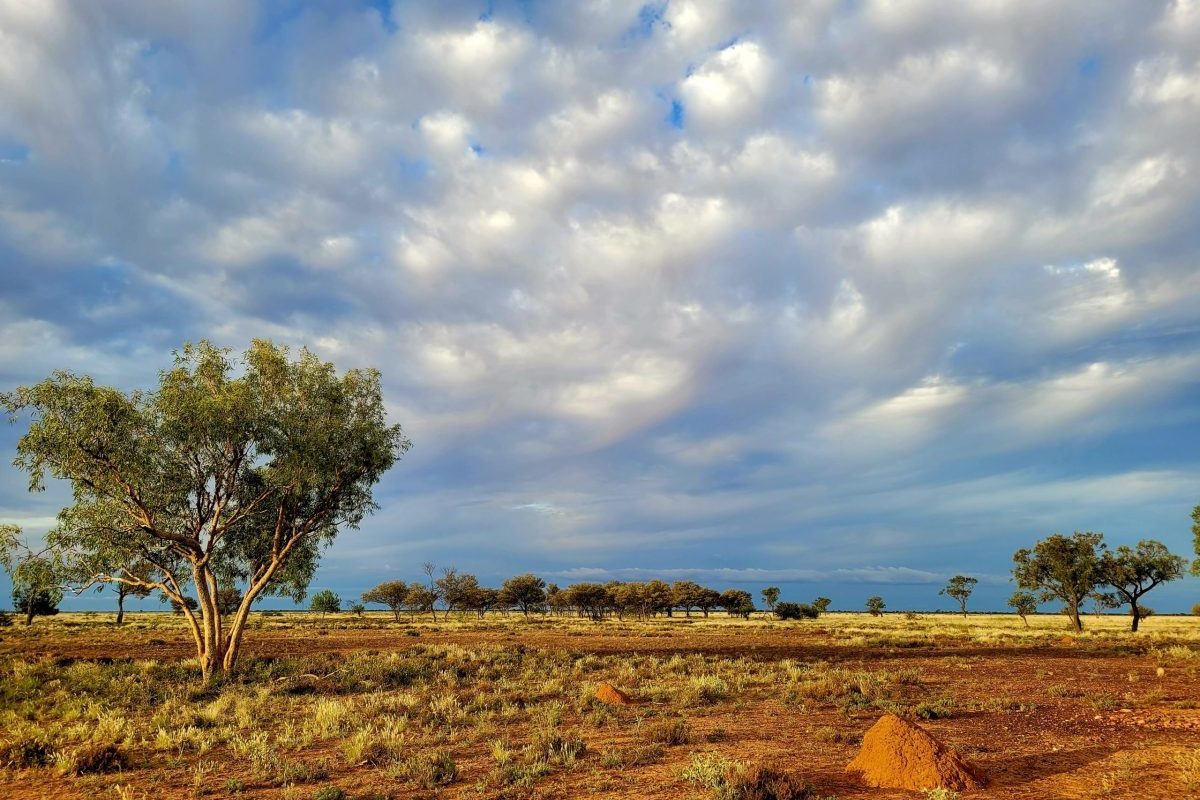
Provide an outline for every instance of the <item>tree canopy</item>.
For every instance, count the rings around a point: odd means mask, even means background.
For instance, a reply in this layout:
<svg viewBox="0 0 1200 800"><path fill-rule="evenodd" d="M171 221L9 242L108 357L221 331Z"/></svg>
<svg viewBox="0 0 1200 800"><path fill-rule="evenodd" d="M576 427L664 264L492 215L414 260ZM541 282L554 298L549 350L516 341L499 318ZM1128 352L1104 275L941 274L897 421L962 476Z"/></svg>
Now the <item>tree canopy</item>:
<svg viewBox="0 0 1200 800"><path fill-rule="evenodd" d="M25 624L30 626L35 616L50 616L58 613L58 606L64 595L63 587L65 572L61 559L50 546L36 551L21 536L20 528L10 525L0 525L0 565L9 573L12 584L12 601L16 610L25 615Z"/></svg>
<svg viewBox="0 0 1200 800"><path fill-rule="evenodd" d="M1076 532L1071 536L1054 534L1036 543L1033 548L1023 548L1014 554L1014 578L1021 589L1040 591L1040 600L1047 601L1058 599L1065 603L1066 611L1076 632L1083 631L1079 607L1101 581L1101 555L1105 549L1102 533Z"/></svg>
<svg viewBox="0 0 1200 800"><path fill-rule="evenodd" d="M30 490L43 490L47 477L71 482L74 503L61 511L48 539L80 585L109 581L156 590L179 604L189 583L198 600L198 614L184 607L205 678L234 666L251 603L267 593L302 600L323 550L343 528L356 527L375 507L371 489L410 445L399 426L387 424L378 371L353 368L339 376L333 366L304 349L293 359L287 348L256 339L239 359L207 342L184 345L152 391L124 391L96 384L90 377L61 371L43 381L0 396L0 402L14 418L29 414L29 430L20 440L15 464L28 473ZM231 624L223 624L218 594L221 587L245 585ZM146 574L133 567L142 562L153 568Z"/></svg>
<svg viewBox="0 0 1200 800"><path fill-rule="evenodd" d="M339 596L331 590L326 589L316 593L311 599L311 610L322 614L331 613L338 613L341 609L341 600Z"/></svg>
<svg viewBox="0 0 1200 800"><path fill-rule="evenodd" d="M539 609L546 603L546 584L544 580L532 574L525 574L512 577L505 581L499 592L498 601L502 606L519 608L527 618L531 610Z"/></svg>
<svg viewBox="0 0 1200 800"><path fill-rule="evenodd" d="M1038 600L1037 596L1030 592L1018 590L1013 593L1008 600L1008 604L1022 620L1026 628L1030 627L1027 619L1028 615L1035 614L1037 610Z"/></svg>
<svg viewBox="0 0 1200 800"><path fill-rule="evenodd" d="M1146 615L1140 601L1144 595L1162 583L1181 578L1188 563L1184 558L1170 553L1165 545L1155 540L1140 540L1135 549L1122 544L1116 550L1104 553L1101 559L1101 581L1112 588L1120 601L1130 605L1131 630L1137 632L1141 618Z"/></svg>
<svg viewBox="0 0 1200 800"><path fill-rule="evenodd" d="M946 595L958 602L962 615L967 616L967 602L978 582L978 579L961 575L956 575L949 579L947 586L939 591L939 595Z"/></svg>

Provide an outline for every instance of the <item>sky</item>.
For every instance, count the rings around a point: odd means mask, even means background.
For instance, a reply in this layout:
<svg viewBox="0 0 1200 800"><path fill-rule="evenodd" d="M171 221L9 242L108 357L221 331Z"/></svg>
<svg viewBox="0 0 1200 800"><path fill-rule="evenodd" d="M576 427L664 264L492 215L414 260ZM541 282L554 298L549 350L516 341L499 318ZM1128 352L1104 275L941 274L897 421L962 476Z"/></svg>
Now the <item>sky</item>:
<svg viewBox="0 0 1200 800"><path fill-rule="evenodd" d="M1014 551L1056 531L1102 530L1111 546L1151 537L1191 556L1190 510L1200 501L1200 8L1198 0L742 2L321 2L217 0L0 0L0 387L11 388L66 368L125 389L150 387L182 342L204 338L241 350L256 336L310 349L339 366L380 368L389 412L415 444L376 489L380 511L332 545L313 584L351 598L383 579L415 579L426 560L476 573L488 585L529 570L556 582L661 577L758 590L775 583L791 601L826 595L847 610L878 593L894 608L952 608L936 591L956 572L979 577L975 607L1003 609ZM0 517L40 536L70 497L65 486L30 496L24 475L9 466L21 425L0 425ZM1159 611L1182 611L1200 598L1200 580L1188 578L1148 596ZM87 594L65 608L108 608L113 599Z"/></svg>

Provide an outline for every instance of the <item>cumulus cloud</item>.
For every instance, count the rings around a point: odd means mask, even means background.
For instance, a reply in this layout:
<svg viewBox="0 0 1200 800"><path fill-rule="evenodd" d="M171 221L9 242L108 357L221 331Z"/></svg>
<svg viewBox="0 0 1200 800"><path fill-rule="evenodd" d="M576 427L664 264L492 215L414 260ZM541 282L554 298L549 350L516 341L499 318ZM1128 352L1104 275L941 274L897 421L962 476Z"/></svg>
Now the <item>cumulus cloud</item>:
<svg viewBox="0 0 1200 800"><path fill-rule="evenodd" d="M1191 495L1200 353L1200 183L1200 11L1193 0L1062 4L931 3L592 2L564 10L542 4L297 4L286 15L236 2L80 4L0 0L0 383L12 386L64 366L128 388L148 385L179 343L204 336L238 348L257 335L311 348L342 366L379 366L391 411L417 445L380 487L381 513L330 551L328 574L375 578L362 564L389 564L402 573L432 557L489 575L533 568L558 575L691 574L717 581L775 581L931 583L955 572L1000 573L1012 550L1051 528L1104 527L1124 541L1150 532L1185 550ZM0 509L38 529L62 496L26 497L20 475L0 480Z"/></svg>

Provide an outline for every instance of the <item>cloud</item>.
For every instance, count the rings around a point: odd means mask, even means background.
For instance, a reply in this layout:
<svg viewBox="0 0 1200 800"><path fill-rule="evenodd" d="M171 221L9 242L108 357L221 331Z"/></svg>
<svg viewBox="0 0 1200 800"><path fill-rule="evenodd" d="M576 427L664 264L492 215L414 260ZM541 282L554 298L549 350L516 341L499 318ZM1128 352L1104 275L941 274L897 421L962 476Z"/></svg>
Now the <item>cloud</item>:
<svg viewBox="0 0 1200 800"><path fill-rule="evenodd" d="M579 567L547 574L567 581L648 580L656 578L668 580L686 579L724 583L751 583L755 584L832 582L855 584L943 584L949 576L939 575L928 571L903 567L869 567L850 569L818 570L796 569L672 568L660 570L650 570L638 568L604 569ZM985 576L992 581L996 580L996 576ZM1008 577L999 577L1002 582Z"/></svg>
<svg viewBox="0 0 1200 800"><path fill-rule="evenodd" d="M0 1L0 385L9 386L67 367L127 388L150 386L173 346L202 336L238 348L259 335L310 347L339 365L381 368L390 412L417 444L379 488L380 513L329 551L329 574L369 577L363 562L408 574L428 558L497 576L514 571L697 569L717 580L752 580L756 569L832 583L1002 571L1012 550L1054 527L1098 526L1127 539L1151 531L1179 551L1188 549L1192 489L1200 339L1198 70L1196 2L1018 4L674 2L591 2L566 12L549 4L299 5L283 16L233 2L158 4L136 0L97 5ZM27 497L20 475L0 479L0 507L38 529L66 496Z"/></svg>

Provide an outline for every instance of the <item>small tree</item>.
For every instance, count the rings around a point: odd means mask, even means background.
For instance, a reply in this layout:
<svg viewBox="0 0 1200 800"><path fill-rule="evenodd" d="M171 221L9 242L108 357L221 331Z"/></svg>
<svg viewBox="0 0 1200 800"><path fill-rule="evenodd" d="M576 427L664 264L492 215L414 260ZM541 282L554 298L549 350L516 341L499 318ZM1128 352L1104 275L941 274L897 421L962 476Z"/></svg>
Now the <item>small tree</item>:
<svg viewBox="0 0 1200 800"><path fill-rule="evenodd" d="M772 586L762 589L761 594L763 600L769 611L774 611L776 604L779 600L781 592L779 587Z"/></svg>
<svg viewBox="0 0 1200 800"><path fill-rule="evenodd" d="M1193 508L1192 517L1193 523L1192 528L1194 548L1197 558L1192 562L1191 571L1193 575L1200 576L1200 504Z"/></svg>
<svg viewBox="0 0 1200 800"><path fill-rule="evenodd" d="M1122 545L1115 550L1104 553L1101 559L1101 581L1112 588L1123 603L1130 604L1131 630L1136 632L1143 616L1140 600L1145 594L1159 585L1182 577L1187 563L1184 558L1173 554L1160 542L1146 539L1139 542L1135 549Z"/></svg>
<svg viewBox="0 0 1200 800"><path fill-rule="evenodd" d="M361 618L366 610L364 603L357 602L350 605L349 610L352 613L357 617Z"/></svg>
<svg viewBox="0 0 1200 800"><path fill-rule="evenodd" d="M439 599L439 594L436 588L416 582L411 582L406 593L405 603L411 611L430 613L433 620L437 621L436 604Z"/></svg>
<svg viewBox="0 0 1200 800"><path fill-rule="evenodd" d="M1093 615L1096 619L1100 619L1106 610L1116 609L1122 604L1116 594L1103 592L1104 591L1094 590L1087 595L1087 599L1092 601L1092 611Z"/></svg>
<svg viewBox="0 0 1200 800"><path fill-rule="evenodd" d="M672 605L685 610L685 616L690 617L690 611L697 605L704 588L694 581L682 580L672 583Z"/></svg>
<svg viewBox="0 0 1200 800"><path fill-rule="evenodd" d="M1018 590L1011 595L1008 601L1008 605L1013 608L1015 612L1022 620L1026 628L1030 627L1026 616L1036 614L1038 602L1037 596L1030 592L1022 591Z"/></svg>
<svg viewBox="0 0 1200 800"><path fill-rule="evenodd" d="M872 596L867 599L866 604L866 610L873 616L880 616L886 607L885 603L882 597L878 596Z"/></svg>
<svg viewBox="0 0 1200 800"><path fill-rule="evenodd" d="M310 609L314 612L319 612L323 616L327 613L338 613L341 609L341 599L337 594L330 590L322 590L314 595L311 600Z"/></svg>
<svg viewBox="0 0 1200 800"><path fill-rule="evenodd" d="M823 615L823 614L827 613L831 604L831 599L826 597L817 597L812 604L819 614Z"/></svg>
<svg viewBox="0 0 1200 800"><path fill-rule="evenodd" d="M388 581L378 585L364 593L361 597L363 603L384 605L392 611L395 621L399 622L401 612L405 609L409 594L409 586L402 581Z"/></svg>
<svg viewBox="0 0 1200 800"><path fill-rule="evenodd" d="M196 599L189 595L184 595L179 600L171 599L169 602L173 614L182 615L185 613L185 609L190 612L194 612L198 610L199 605Z"/></svg>
<svg viewBox="0 0 1200 800"><path fill-rule="evenodd" d="M133 597L139 599L143 599L151 595L152 589L146 586L139 586L117 582L115 586L117 597L117 614L115 622L117 626L123 625L125 611L124 606L127 597ZM148 574L153 568L147 566L143 574ZM137 565L133 569L138 570Z"/></svg>
<svg viewBox="0 0 1200 800"><path fill-rule="evenodd" d="M720 605L721 597L721 593L709 587L702 587L696 598L696 605L703 613L704 617L708 617L710 611Z"/></svg>
<svg viewBox="0 0 1200 800"><path fill-rule="evenodd" d="M30 625L35 616L53 616L59 613L58 605L61 601L64 593L60 590L25 586L13 589L12 601L16 609L25 614L25 625Z"/></svg>
<svg viewBox="0 0 1200 800"><path fill-rule="evenodd" d="M533 574L525 574L510 578L504 582L500 590L498 601L499 605L509 608L517 607L528 618L531 610L541 609L546 604L546 582Z"/></svg>
<svg viewBox="0 0 1200 800"><path fill-rule="evenodd" d="M955 574L948 582L947 586L939 591L939 595L949 596L957 602L964 617L967 617L967 602L978 582L975 578Z"/></svg>
<svg viewBox="0 0 1200 800"><path fill-rule="evenodd" d="M729 616L740 616L748 620L755 609L752 597L749 592L739 589L729 589L722 593L720 605L727 611Z"/></svg>
<svg viewBox="0 0 1200 800"><path fill-rule="evenodd" d="M1076 633L1083 630L1080 614L1080 606L1101 580L1101 554L1105 549L1102 533L1076 532L1071 537L1054 534L1040 541L1031 549L1021 549L1014 554L1014 576L1020 589L1039 591L1041 601L1061 600L1067 605L1064 609Z"/></svg>
<svg viewBox="0 0 1200 800"><path fill-rule="evenodd" d="M31 625L35 616L51 616L58 613L58 606L64 595L62 587L65 574L64 565L56 552L50 546L36 551L25 541L20 538L20 528L9 525L0 525L0 565L8 572L12 585L12 599L15 609L25 615L25 625Z"/></svg>
<svg viewBox="0 0 1200 800"><path fill-rule="evenodd" d="M442 570L442 576L434 582L445 605L447 618L452 610L472 610L472 602L476 597L481 588L476 577L472 574L459 572L455 567L447 567Z"/></svg>
<svg viewBox="0 0 1200 800"><path fill-rule="evenodd" d="M656 614L664 611L669 612L673 599L671 586L662 580L653 579L645 583L643 597L647 614Z"/></svg>

